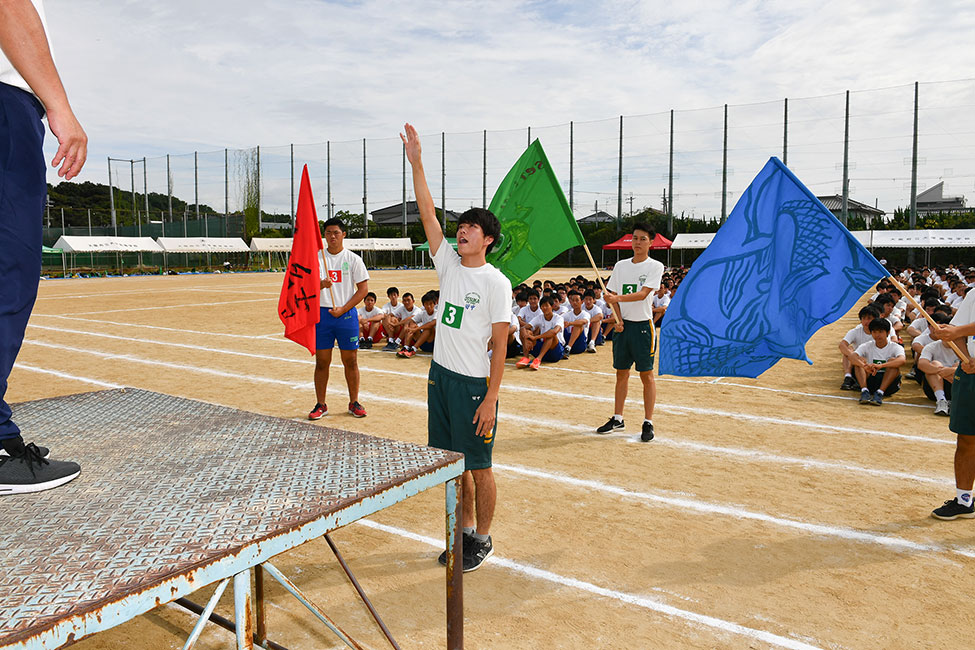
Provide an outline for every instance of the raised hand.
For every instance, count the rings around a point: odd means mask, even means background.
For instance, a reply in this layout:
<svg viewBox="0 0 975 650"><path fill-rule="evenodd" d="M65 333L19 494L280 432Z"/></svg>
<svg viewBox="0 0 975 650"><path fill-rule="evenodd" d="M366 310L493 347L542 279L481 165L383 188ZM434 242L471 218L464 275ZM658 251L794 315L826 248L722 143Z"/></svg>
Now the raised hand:
<svg viewBox="0 0 975 650"><path fill-rule="evenodd" d="M406 134L400 133L400 137L404 144L407 157L411 165L415 165L421 162L421 146L418 134L415 128L411 124L407 123L403 126Z"/></svg>

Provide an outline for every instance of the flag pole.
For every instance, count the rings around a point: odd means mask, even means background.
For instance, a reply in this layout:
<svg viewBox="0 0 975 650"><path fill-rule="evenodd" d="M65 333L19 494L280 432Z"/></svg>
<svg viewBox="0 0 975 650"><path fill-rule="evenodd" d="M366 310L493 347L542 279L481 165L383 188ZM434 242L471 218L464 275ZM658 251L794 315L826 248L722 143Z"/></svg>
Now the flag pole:
<svg viewBox="0 0 975 650"><path fill-rule="evenodd" d="M332 288L330 279L329 277L330 284L328 288L332 304L333 302L333 308L337 309L339 307L336 302L333 289ZM321 258L323 262L325 269L327 278L329 272L327 260L324 253L326 251L321 251Z"/></svg>
<svg viewBox="0 0 975 650"><path fill-rule="evenodd" d="M930 314L913 298L895 277L891 274L888 278L901 293L904 296L911 302L928 322L933 329L938 330L941 326L933 320ZM958 348L954 341L946 342L965 364L969 362L969 357Z"/></svg>
<svg viewBox="0 0 975 650"><path fill-rule="evenodd" d="M586 242L584 241L583 246L593 269L596 273L597 280L604 294L608 292L605 285L602 280L600 272L596 265ZM617 323L622 324L623 320L619 310L618 304L614 303L612 305L614 319L615 319Z"/></svg>

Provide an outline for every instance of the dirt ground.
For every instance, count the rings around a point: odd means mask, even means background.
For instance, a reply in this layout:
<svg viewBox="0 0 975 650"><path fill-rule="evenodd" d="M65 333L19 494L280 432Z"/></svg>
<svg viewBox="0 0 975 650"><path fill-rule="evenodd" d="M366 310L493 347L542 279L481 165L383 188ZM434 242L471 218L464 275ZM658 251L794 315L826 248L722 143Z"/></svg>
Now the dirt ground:
<svg viewBox="0 0 975 650"><path fill-rule="evenodd" d="M854 312L816 334L807 348L814 365L784 360L758 379L659 379L654 442L639 443L640 381L632 378L626 432L602 437L592 431L612 414L613 376L610 345L534 372L507 367L502 386L495 459L499 501L492 533L496 554L481 570L465 575L466 642L468 648L969 648L975 616L965 603L975 581L975 521L938 522L928 513L953 493L951 470L954 437L913 382L879 408L858 405L853 394L843 392L838 340L856 321ZM15 402L126 385L286 418L304 418L313 405L312 362L304 349L282 338L276 309L281 273L45 281L6 398ZM443 535L443 490L435 488L332 535L403 648L436 648L445 646L444 573L436 561ZM340 369L334 367L324 425L420 443L426 442L425 378L430 356L401 359L377 349L359 351L365 419L345 415L346 386ZM371 648L387 647L323 541L314 541L279 557L275 564L311 595L340 625ZM181 648L194 620L177 607L164 607L76 644L78 649ZM274 583L269 589L271 638L291 648L336 648L344 646ZM418 296L437 284L433 271L373 271L370 287L381 296L391 283ZM234 648L232 634L208 625L197 648ZM545 270L536 277L561 280L585 270ZM226 593L217 611L232 619L232 596Z"/></svg>

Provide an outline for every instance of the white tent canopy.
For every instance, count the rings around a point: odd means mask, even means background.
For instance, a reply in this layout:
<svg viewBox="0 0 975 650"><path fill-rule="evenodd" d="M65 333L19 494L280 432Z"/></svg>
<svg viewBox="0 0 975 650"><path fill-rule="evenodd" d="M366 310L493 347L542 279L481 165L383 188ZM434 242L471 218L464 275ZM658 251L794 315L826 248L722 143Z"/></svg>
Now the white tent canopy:
<svg viewBox="0 0 975 650"><path fill-rule="evenodd" d="M935 248L958 247L975 247L975 229L944 229L940 230L891 230L857 231L853 233L862 244L869 248Z"/></svg>
<svg viewBox="0 0 975 650"><path fill-rule="evenodd" d="M250 246L250 251L259 253L270 252L290 252L292 247L293 238L252 238Z"/></svg>
<svg viewBox="0 0 975 650"><path fill-rule="evenodd" d="M54 247L59 248L68 253L121 252L163 252L161 246L149 237L121 237L99 236L60 236Z"/></svg>
<svg viewBox="0 0 975 650"><path fill-rule="evenodd" d="M354 251L412 251L413 247L410 238L359 238L355 239L345 239L343 244L344 248Z"/></svg>
<svg viewBox="0 0 975 650"><path fill-rule="evenodd" d="M164 252L169 253L225 253L250 252L249 248L241 238L223 238L189 237L182 238L160 237L156 240Z"/></svg>
<svg viewBox="0 0 975 650"><path fill-rule="evenodd" d="M671 246L672 249L704 249L710 244L716 233L678 233L675 237Z"/></svg>

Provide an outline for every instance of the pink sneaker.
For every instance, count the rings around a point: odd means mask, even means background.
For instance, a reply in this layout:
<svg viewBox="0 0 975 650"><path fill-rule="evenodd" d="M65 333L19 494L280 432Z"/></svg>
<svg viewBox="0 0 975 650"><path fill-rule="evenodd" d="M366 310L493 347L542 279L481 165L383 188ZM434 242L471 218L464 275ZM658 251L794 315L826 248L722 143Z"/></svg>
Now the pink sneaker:
<svg viewBox="0 0 975 650"><path fill-rule="evenodd" d="M532 370L536 371L540 369L541 359L539 358L535 358L531 363L529 367Z"/></svg>
<svg viewBox="0 0 975 650"><path fill-rule="evenodd" d="M519 369L527 367L532 363L528 356L523 356L517 363L516 361L515 367Z"/></svg>
<svg viewBox="0 0 975 650"><path fill-rule="evenodd" d="M328 414L327 404L322 403L317 403L311 412L309 413L308 418L310 420L317 420Z"/></svg>

